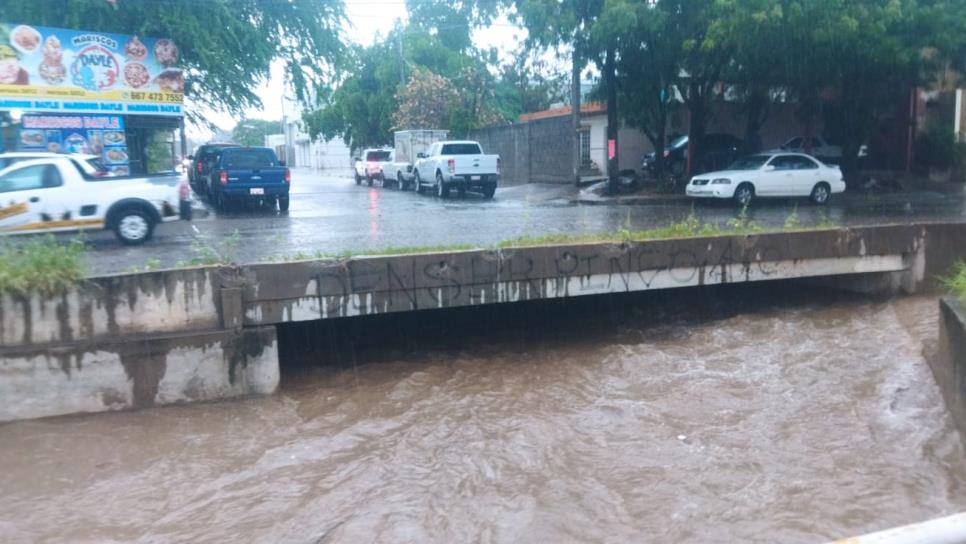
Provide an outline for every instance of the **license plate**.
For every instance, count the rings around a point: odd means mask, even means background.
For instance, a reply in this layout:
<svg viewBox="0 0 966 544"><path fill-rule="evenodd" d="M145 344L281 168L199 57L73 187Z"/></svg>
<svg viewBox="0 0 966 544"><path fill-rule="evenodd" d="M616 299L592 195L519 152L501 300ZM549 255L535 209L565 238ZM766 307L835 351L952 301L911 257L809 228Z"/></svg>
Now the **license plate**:
<svg viewBox="0 0 966 544"><path fill-rule="evenodd" d="M477 175L473 176L471 176L471 181L479 181L481 178L481 176Z"/></svg>
<svg viewBox="0 0 966 544"><path fill-rule="evenodd" d="M253 195L264 195L264 189L262 188L251 188L250 190L250 194Z"/></svg>

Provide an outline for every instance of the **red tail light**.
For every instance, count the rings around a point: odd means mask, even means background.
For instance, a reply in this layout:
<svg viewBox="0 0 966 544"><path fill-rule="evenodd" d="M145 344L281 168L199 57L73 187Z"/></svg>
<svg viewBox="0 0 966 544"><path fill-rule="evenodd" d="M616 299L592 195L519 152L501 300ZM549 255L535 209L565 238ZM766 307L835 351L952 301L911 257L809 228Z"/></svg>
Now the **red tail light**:
<svg viewBox="0 0 966 544"><path fill-rule="evenodd" d="M455 173L455 159L449 159L448 162L448 170L451 174Z"/></svg>
<svg viewBox="0 0 966 544"><path fill-rule="evenodd" d="M500 175L501 173L501 158L498 157L497 160L496 171L497 175Z"/></svg>
<svg viewBox="0 0 966 544"><path fill-rule="evenodd" d="M287 168L286 167L284 174L284 182L287 183L291 183L291 171Z"/></svg>
<svg viewBox="0 0 966 544"><path fill-rule="evenodd" d="M201 162L197 162L196 165L196 170L198 173L202 173L203 167Z"/></svg>
<svg viewBox="0 0 966 544"><path fill-rule="evenodd" d="M221 171L220 174L219 180L222 185L226 185L228 182L228 176L227 171Z"/></svg>

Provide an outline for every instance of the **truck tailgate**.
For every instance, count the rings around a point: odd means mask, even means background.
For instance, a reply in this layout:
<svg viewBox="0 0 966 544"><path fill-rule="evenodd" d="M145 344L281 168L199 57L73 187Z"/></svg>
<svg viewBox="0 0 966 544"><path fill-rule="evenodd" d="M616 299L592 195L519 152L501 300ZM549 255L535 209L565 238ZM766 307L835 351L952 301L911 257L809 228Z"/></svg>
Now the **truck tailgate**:
<svg viewBox="0 0 966 544"><path fill-rule="evenodd" d="M274 167L272 168L249 170L227 170L228 178L228 185L235 187L249 186L252 187L262 187L285 184L285 167Z"/></svg>
<svg viewBox="0 0 966 544"><path fill-rule="evenodd" d="M455 175L490 174L495 174L497 171L497 163L498 157L495 155L467 155L463 156L457 155L452 157L455 161Z"/></svg>

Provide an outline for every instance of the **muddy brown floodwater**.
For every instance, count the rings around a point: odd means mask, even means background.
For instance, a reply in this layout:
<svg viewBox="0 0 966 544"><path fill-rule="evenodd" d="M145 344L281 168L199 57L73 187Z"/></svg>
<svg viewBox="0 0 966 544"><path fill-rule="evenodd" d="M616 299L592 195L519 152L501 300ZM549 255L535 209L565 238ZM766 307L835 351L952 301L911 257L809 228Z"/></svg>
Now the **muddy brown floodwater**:
<svg viewBox="0 0 966 544"><path fill-rule="evenodd" d="M767 307L716 318L637 326L628 318L606 332L509 342L484 338L460 349L429 348L351 366L291 368L280 393L270 398L14 423L0 426L0 538L4 542L448 542L817 542L936 517L966 509L966 466L962 449L924 359L934 347L937 313L935 298L912 298L883 302L850 300Z"/></svg>

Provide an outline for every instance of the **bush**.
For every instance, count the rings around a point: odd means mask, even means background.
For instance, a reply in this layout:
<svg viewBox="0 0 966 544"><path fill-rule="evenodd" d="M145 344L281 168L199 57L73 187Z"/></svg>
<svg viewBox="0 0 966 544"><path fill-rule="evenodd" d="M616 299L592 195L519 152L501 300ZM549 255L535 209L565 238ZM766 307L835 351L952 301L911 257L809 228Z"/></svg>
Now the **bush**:
<svg viewBox="0 0 966 544"><path fill-rule="evenodd" d="M23 294L30 292L39 292L45 294L52 294L74 285L84 277L83 259L86 249L85 243L79 238L67 243L58 243L52 235L42 238L29 239L21 243L15 243L6 239L0 239L0 292L9 292Z"/></svg>
<svg viewBox="0 0 966 544"><path fill-rule="evenodd" d="M961 302L966 306L966 262L960 261L953 268L949 275L941 278L942 282L952 295L958 297Z"/></svg>
<svg viewBox="0 0 966 544"><path fill-rule="evenodd" d="M966 151L963 144L958 142L952 128L945 126L933 126L920 135L916 143L916 154L917 162L921 168L926 169L932 168L940 170L947 170L961 165L966 157Z"/></svg>

